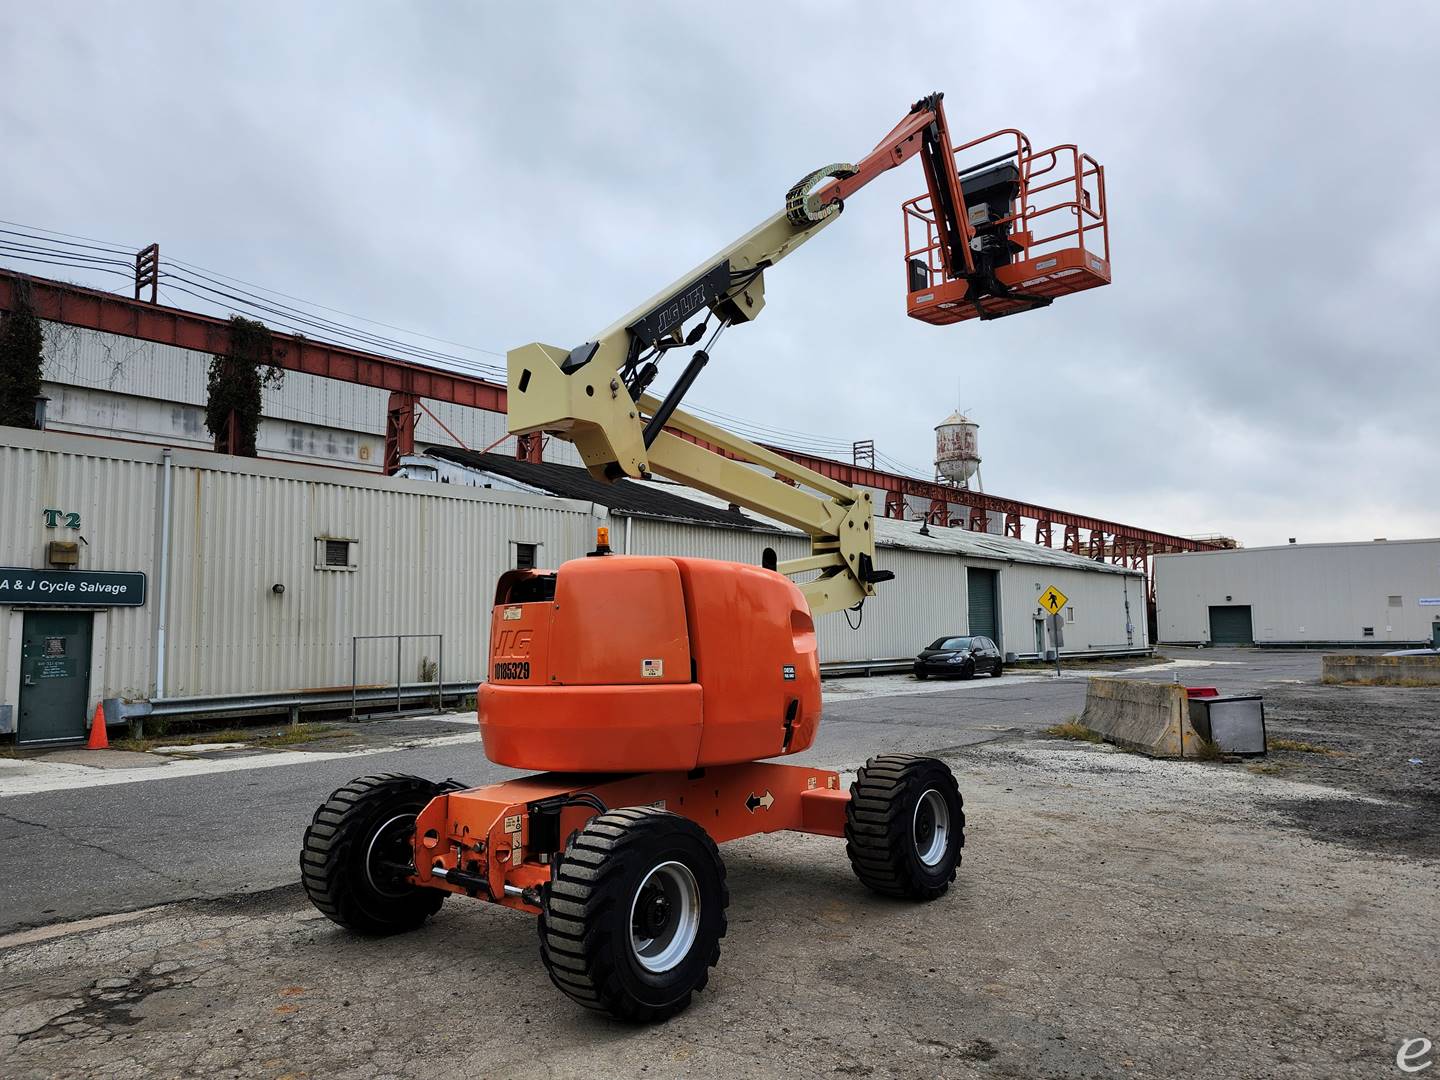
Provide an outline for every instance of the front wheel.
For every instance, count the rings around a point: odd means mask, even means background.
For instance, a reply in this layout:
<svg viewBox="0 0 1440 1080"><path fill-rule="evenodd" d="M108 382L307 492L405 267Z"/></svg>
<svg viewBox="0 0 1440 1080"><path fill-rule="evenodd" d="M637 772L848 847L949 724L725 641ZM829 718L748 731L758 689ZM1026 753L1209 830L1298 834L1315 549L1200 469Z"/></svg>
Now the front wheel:
<svg viewBox="0 0 1440 1080"><path fill-rule="evenodd" d="M417 814L437 795L460 786L452 782L438 784L419 777L403 775L363 776L336 790L316 812L303 837L300 865L303 887L314 906L337 924L365 935L382 936L415 929L441 908L446 892L417 886L407 880L413 869L413 835Z"/></svg>
<svg viewBox="0 0 1440 1080"><path fill-rule="evenodd" d="M951 769L938 759L905 755L881 755L870 758L852 783L845 828L847 854L858 880L878 894L928 902L943 894L955 877L962 855L965 820L961 795Z"/></svg>
<svg viewBox="0 0 1440 1080"><path fill-rule="evenodd" d="M632 1022L662 1022L688 1007L693 993L706 987L710 969L718 962L720 939L726 934L728 895L724 866L715 843L698 823L652 807L623 808L597 816L569 841L543 897L539 928L542 960L555 986L580 1005Z"/></svg>
<svg viewBox="0 0 1440 1080"><path fill-rule="evenodd" d="M914 672L915 679L923 681L928 678L928 673L918 670Z"/></svg>
<svg viewBox="0 0 1440 1080"><path fill-rule="evenodd" d="M997 663L993 672L993 678L1001 678L1004 674L1004 663Z"/></svg>

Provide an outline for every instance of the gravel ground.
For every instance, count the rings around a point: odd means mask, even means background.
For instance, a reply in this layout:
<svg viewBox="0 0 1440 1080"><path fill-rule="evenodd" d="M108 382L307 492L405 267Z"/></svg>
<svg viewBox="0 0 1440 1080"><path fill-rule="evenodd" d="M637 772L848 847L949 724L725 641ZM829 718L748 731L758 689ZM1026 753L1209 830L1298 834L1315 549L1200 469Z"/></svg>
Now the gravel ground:
<svg viewBox="0 0 1440 1080"><path fill-rule="evenodd" d="M1274 775L1314 782L1381 800L1360 804L1328 794L1278 807L1293 823L1315 837L1349 845L1365 851L1440 860L1440 689L1303 685L1266 689L1267 732L1271 741L1280 738L1296 740L1329 752L1272 751L1263 769Z"/></svg>
<svg viewBox="0 0 1440 1080"><path fill-rule="evenodd" d="M986 744L947 755L961 778L970 816L966 863L954 889L937 903L917 907L868 896L852 878L839 842L807 836L756 837L725 846L732 895L730 929L718 972L690 1010L661 1028L629 1028L579 1010L549 987L538 959L533 927L522 915L455 900L421 932L387 941L358 941L317 916L292 888L242 899L168 906L110 926L0 939L0 1073L7 1077L567 1077L836 1075L982 1077L1369 1077L1394 1074L1394 1054L1405 1038L1440 1036L1434 963L1440 865L1401 851L1373 850L1298 822L1295 809L1322 800L1368 815L1379 792L1357 778L1342 789L1253 772L1243 766L1151 761L1107 748L1026 738ZM1345 767L1307 757L1288 772ZM1290 735L1283 705L1275 703L1276 733ZM1386 780L1381 767L1354 774ZM1345 720L1322 726L1338 738Z"/></svg>

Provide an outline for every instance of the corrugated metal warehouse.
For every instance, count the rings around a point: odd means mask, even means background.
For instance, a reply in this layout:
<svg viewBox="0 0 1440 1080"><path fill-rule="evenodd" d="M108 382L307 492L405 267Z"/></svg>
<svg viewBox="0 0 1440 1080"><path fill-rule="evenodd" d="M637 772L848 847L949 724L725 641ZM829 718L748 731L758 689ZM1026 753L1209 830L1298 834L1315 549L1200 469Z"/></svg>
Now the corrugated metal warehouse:
<svg viewBox="0 0 1440 1080"><path fill-rule="evenodd" d="M1052 583L1069 597L1065 649L1074 652L1130 651L1148 648L1144 626L1144 579L1140 572L1008 538L931 525L922 534L922 522L875 518L878 565L897 574L865 608L859 629L852 631L843 619L827 618L816 623L822 662L833 664L908 657L942 634L974 633L992 637L1005 652L1034 657L1046 649L1036 596ZM617 548L635 554L684 554L758 564L765 547L773 547L781 561L806 556L810 545L801 533L764 521L737 508L722 509L708 496L673 484L598 484L582 469L451 450L435 450L433 457L465 466L493 480L594 502L621 519ZM674 493L685 501L679 509L662 509L653 490L640 499L629 494L645 488ZM697 503L706 520L695 521Z"/></svg>
<svg viewBox="0 0 1440 1080"><path fill-rule="evenodd" d="M1440 539L1292 545L1156 556L1154 570L1159 642L1182 644L1218 644L1389 646L1440 644Z"/></svg>
<svg viewBox="0 0 1440 1080"><path fill-rule="evenodd" d="M555 565L592 547L595 524L610 523L618 548L636 553L687 554L757 562L767 545L786 557L805 550L801 536L682 495L684 489L649 483L596 484L582 469L489 456L480 460L498 480L492 488L368 474L349 469L252 459L66 434L0 428L0 489L10 512L0 525L0 562L13 588L0 593L0 728L39 739L41 728L26 729L26 698L69 685L76 706L54 712L57 738L77 735L97 700L123 699L177 712L247 703L277 706L335 700L350 689L352 638L359 635L444 634L444 682L471 685L483 676L492 586L502 570L518 565ZM829 663L906 657L940 634L985 633L1011 653L1036 653L1036 594L1052 583L1070 596L1067 650L1128 651L1145 648L1143 578L1138 572L1010 539L939 527L922 536L919 523L876 520L882 565L898 574L851 632L841 619L820 620L821 659ZM144 574L132 607L106 601L109 594L38 594L51 583L97 583L104 574ZM394 641L360 643L360 683L395 682ZM421 683L439 650L427 640L403 644L400 681ZM53 569L54 541L77 544L77 566Z"/></svg>

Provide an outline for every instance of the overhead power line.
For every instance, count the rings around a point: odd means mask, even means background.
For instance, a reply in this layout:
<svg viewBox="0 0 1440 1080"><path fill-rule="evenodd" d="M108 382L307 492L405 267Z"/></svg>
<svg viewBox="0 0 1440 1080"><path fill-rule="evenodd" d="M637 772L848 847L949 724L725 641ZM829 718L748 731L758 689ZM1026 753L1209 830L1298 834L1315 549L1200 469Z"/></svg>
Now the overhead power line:
<svg viewBox="0 0 1440 1080"><path fill-rule="evenodd" d="M447 339L387 323L263 286L165 253L161 261L159 291L172 304L177 292L221 313L259 316L266 324L290 333L386 355L420 364L505 381L505 367L371 330L375 327L420 340L488 356L503 357L504 353ZM62 267L134 280L136 247L2 219L0 223L0 257L10 261ZM757 422L719 410L698 406L689 410L750 439L824 457L849 458L853 446L850 441ZM876 460L892 471L923 477L931 473L877 452Z"/></svg>

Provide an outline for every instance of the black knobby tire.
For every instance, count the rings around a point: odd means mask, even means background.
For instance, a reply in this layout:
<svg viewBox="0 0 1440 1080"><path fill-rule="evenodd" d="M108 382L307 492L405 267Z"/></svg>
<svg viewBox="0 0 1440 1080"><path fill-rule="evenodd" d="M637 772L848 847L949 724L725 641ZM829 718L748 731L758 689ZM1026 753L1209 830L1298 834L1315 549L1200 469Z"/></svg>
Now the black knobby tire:
<svg viewBox="0 0 1440 1080"><path fill-rule="evenodd" d="M650 807L618 809L595 817L570 840L545 891L539 923L541 957L553 983L578 1004L632 1022L660 1022L688 1007L693 991L704 990L726 932L728 896L724 866L715 843L702 827L686 818ZM667 932L676 954L667 960L664 948Z"/></svg>
<svg viewBox="0 0 1440 1080"><path fill-rule="evenodd" d="M411 860L414 818L434 796L461 786L452 782L438 783L408 775L361 776L335 791L317 810L304 835L300 860L302 884L313 905L335 923L362 934L379 937L415 929L440 909L447 893L409 884L391 866Z"/></svg>
<svg viewBox="0 0 1440 1080"><path fill-rule="evenodd" d="M964 835L963 801L951 769L938 759L906 755L878 755L868 760L852 785L845 826L846 848L854 873L866 887L884 895L927 902L941 896L948 888L961 861Z"/></svg>

